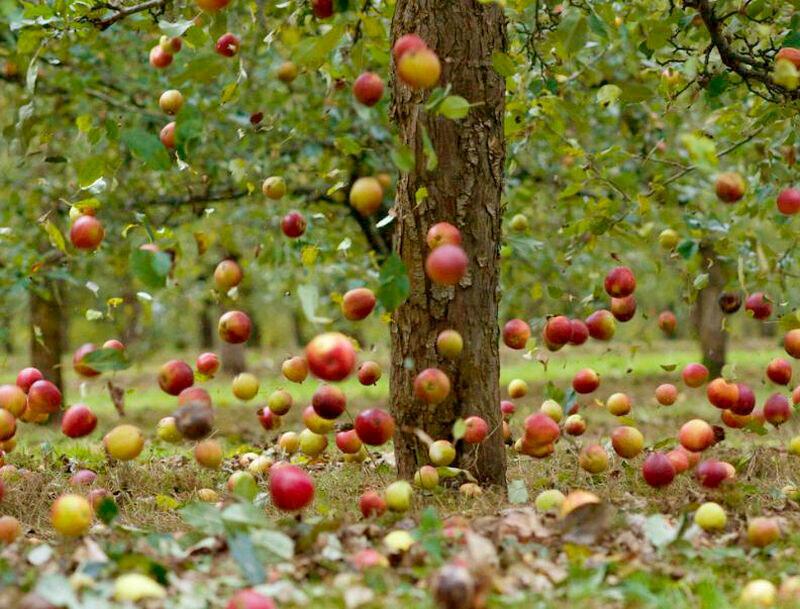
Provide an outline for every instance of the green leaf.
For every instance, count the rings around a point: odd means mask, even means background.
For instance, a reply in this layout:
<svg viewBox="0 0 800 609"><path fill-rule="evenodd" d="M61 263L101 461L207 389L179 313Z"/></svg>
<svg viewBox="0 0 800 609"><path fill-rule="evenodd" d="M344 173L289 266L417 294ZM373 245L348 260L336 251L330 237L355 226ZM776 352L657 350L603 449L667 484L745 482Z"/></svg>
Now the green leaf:
<svg viewBox="0 0 800 609"><path fill-rule="evenodd" d="M406 267L402 260L394 251L384 262L380 269L379 280L379 287L377 293L377 298L386 311L391 312L405 302L409 295L410 291L410 281L408 277Z"/></svg>
<svg viewBox="0 0 800 609"><path fill-rule="evenodd" d="M708 285L709 281L709 273L699 273L693 281L693 286L696 290L700 290L704 288Z"/></svg>
<svg viewBox="0 0 800 609"><path fill-rule="evenodd" d="M183 520L189 527L209 536L223 534L225 529L220 511L214 506L208 503L198 502L188 504L178 511Z"/></svg>
<svg viewBox="0 0 800 609"><path fill-rule="evenodd" d="M143 284L149 288L157 288L165 286L167 277L171 267L171 258L167 253L141 249L136 249L131 253L130 260L130 268L132 272Z"/></svg>
<svg viewBox="0 0 800 609"><path fill-rule="evenodd" d="M258 549L259 557L265 562L269 563L286 562L291 560L294 556L295 545L293 540L288 536L278 531L266 529L257 529L250 531L249 535L253 543Z"/></svg>
<svg viewBox="0 0 800 609"><path fill-rule="evenodd" d="M224 523L236 529L243 527L267 528L271 525L264 511L251 503L235 503L224 509L221 516Z"/></svg>
<svg viewBox="0 0 800 609"><path fill-rule="evenodd" d="M316 312L319 305L319 290L317 284L306 284L298 287L297 292L300 299L302 310L307 319L313 323L329 323L333 320L329 318L318 316Z"/></svg>
<svg viewBox="0 0 800 609"><path fill-rule="evenodd" d="M91 185L99 179L103 177L105 169L105 161L103 156L94 156L74 162L80 187L85 188Z"/></svg>
<svg viewBox="0 0 800 609"><path fill-rule="evenodd" d="M122 131L121 138L134 157L144 162L149 168L157 170L163 170L168 169L171 165L170 158L166 148L155 134L139 129L130 129Z"/></svg>
<svg viewBox="0 0 800 609"><path fill-rule="evenodd" d="M248 582L252 585L257 585L265 582L265 570L263 565L258 557L252 539L246 534L242 533L238 533L227 538L229 553L241 570Z"/></svg>
<svg viewBox="0 0 800 609"><path fill-rule="evenodd" d="M622 89L616 85L608 84L599 89L596 95L597 101L601 106L605 107L617 101L622 93Z"/></svg>
<svg viewBox="0 0 800 609"><path fill-rule="evenodd" d="M179 20L175 22L170 22L162 19L158 23L159 28L164 35L171 37L179 37L195 25L194 20Z"/></svg>
<svg viewBox="0 0 800 609"><path fill-rule="evenodd" d="M492 52L492 66L497 73L506 78L514 75L516 71L514 61L508 54L497 51Z"/></svg>
<svg viewBox="0 0 800 609"><path fill-rule="evenodd" d="M464 437L467 428L465 420L462 418L458 418L454 424L452 429L452 433L454 441L456 441Z"/></svg>
<svg viewBox="0 0 800 609"><path fill-rule="evenodd" d="M341 40L345 32L346 26L343 24L337 24L327 32L321 36L304 38L298 45L294 54L294 60L298 65L314 68L321 66L327 60L329 55L336 47Z"/></svg>
<svg viewBox="0 0 800 609"><path fill-rule="evenodd" d="M470 108L470 103L463 97L455 95L450 95L444 99L439 108L438 113L448 118L454 120L458 120L467 116Z"/></svg>
<svg viewBox="0 0 800 609"><path fill-rule="evenodd" d="M529 494L524 480L520 479L510 480L508 487L508 499L510 503L515 505L524 504L529 501Z"/></svg>
<svg viewBox="0 0 800 609"><path fill-rule="evenodd" d="M50 243L60 251L66 254L66 245L64 237L58 227L54 223L47 219L42 225L49 238Z"/></svg>
<svg viewBox="0 0 800 609"><path fill-rule="evenodd" d="M562 58L567 59L585 47L588 36L588 24L586 18L580 10L574 9L569 9L562 19L558 29L558 34L561 44L561 53Z"/></svg>
<svg viewBox="0 0 800 609"><path fill-rule="evenodd" d="M681 137L681 141L686 148L693 162L702 167L709 168L717 167L718 161L715 142L707 136L698 134L686 134Z"/></svg>
<svg viewBox="0 0 800 609"><path fill-rule="evenodd" d="M184 106L178 114L176 118L175 139L176 149L182 159L188 158L188 150L189 144L196 140L199 140L202 132L203 124L203 120L199 110L191 106Z"/></svg>
<svg viewBox="0 0 800 609"><path fill-rule="evenodd" d="M685 239L677 246L676 250L681 256L683 258L687 260L697 253L699 246L698 242L694 240L689 239Z"/></svg>
<svg viewBox="0 0 800 609"><path fill-rule="evenodd" d="M414 154L406 145L400 145L391 151L390 155L393 162L400 172L407 173L413 170L414 166Z"/></svg>
<svg viewBox="0 0 800 609"><path fill-rule="evenodd" d="M438 165L438 157L425 127L422 128L423 145L423 151L426 158L426 163L425 167L427 171L434 171Z"/></svg>
<svg viewBox="0 0 800 609"><path fill-rule="evenodd" d="M118 515L119 509L116 503L112 497L106 496L99 503L95 509L95 513L101 521L107 525L111 523Z"/></svg>
<svg viewBox="0 0 800 609"><path fill-rule="evenodd" d="M131 363L127 356L125 351L111 348L101 348L86 354L80 361L98 372L124 370L130 367Z"/></svg>

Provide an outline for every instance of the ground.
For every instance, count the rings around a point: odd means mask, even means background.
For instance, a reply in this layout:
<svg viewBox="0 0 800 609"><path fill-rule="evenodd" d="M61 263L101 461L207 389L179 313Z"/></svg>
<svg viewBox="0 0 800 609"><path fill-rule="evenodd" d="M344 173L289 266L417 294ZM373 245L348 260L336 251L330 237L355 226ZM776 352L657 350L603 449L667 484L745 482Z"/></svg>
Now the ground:
<svg viewBox="0 0 800 609"><path fill-rule="evenodd" d="M792 422L765 435L731 429L711 453L737 466L737 483L713 491L705 490L687 473L665 489L651 490L640 477L641 456L629 462L615 459L607 473L594 477L579 469L576 456L581 441L606 439L615 422L598 401L619 390L630 394L635 404L630 417L645 435L648 447L674 446L676 429L692 415L718 423L718 412L706 402L704 390L681 389L680 401L669 407L657 406L652 391L660 382L679 382L680 367L696 358L693 344L670 341L627 351L608 351L600 347L551 355L548 364L505 354L502 382L523 377L532 389L519 403L511 425L516 437L524 417L557 389L566 389L575 370L591 365L601 374L601 389L578 402L590 428L580 440L563 438L553 457L538 461L509 451L509 496L487 489L474 498L457 492L462 477L447 480L434 492L417 491L410 513L365 522L358 513L357 498L367 488L381 489L393 479L391 448L382 446L365 465L340 463L332 446L324 458L307 464L318 486L314 507L294 519L276 513L262 493L252 503L229 496L224 483L245 452L265 452L279 459L273 445L278 434L261 431L253 414L258 401L242 406L230 396L229 379L220 378L206 384L217 406L217 436L223 440L227 458L221 471L203 470L192 460L190 446L151 442L137 461L108 464L99 447L100 431L85 440L68 440L52 427L23 427L18 446L5 460L26 471L8 477L0 513L14 515L23 525L25 539L3 549L0 558L0 607L13 607L23 593L36 589L52 602L71 607L107 607L119 574L140 570L168 587L168 597L144 601L144 607L224 607L234 590L254 583L276 598L280 607L432 607L437 572L443 564L460 559L470 566L489 607L724 607L735 604L745 582L763 577L777 584L800 571L797 559L797 504L787 488L800 481L800 458L787 454L786 446L797 426ZM113 492L120 513L109 526L99 523L85 539L66 541L57 537L49 525L49 506L58 495L70 490L69 475L85 467L100 474L96 484ZM126 388L126 418L151 435L157 421L175 410L175 399L153 389L157 361L117 374L112 381ZM730 355L737 378L752 384L760 401L777 389L762 380L765 363L782 352L776 341L764 340L742 345ZM604 500L564 519L534 509L533 500L542 489L589 489ZM98 430L107 430L119 418L100 379L80 384L70 377L69 402L86 401L102 418ZM781 540L764 549L752 548L745 538L747 518L764 515L778 517L784 531ZM691 523L697 505L714 500L726 509L729 521L723 533L706 534ZM346 383L351 409L386 404L388 378L372 388ZM290 386L296 402L282 429L299 429L299 412L310 400L313 382ZM278 358L260 358L254 369L262 379L261 398L277 385ZM197 494L202 488L216 489L223 504L202 503ZM409 530L415 544L402 551L403 539L384 537L393 530ZM386 562L368 568L364 549L375 547ZM8 361L5 370L17 370L17 361Z"/></svg>

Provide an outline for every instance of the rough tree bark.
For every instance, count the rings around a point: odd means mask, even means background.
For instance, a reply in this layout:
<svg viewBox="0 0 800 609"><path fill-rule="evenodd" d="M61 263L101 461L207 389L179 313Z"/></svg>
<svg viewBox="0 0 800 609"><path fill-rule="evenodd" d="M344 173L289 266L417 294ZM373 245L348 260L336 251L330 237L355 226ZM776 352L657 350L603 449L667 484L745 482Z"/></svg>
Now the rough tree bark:
<svg viewBox="0 0 800 609"><path fill-rule="evenodd" d="M66 336L67 317L64 313L65 307L57 282L48 280L42 285L33 287L29 290L30 304L30 358L31 366L38 368L48 380L52 382L64 393L61 365Z"/></svg>
<svg viewBox="0 0 800 609"><path fill-rule="evenodd" d="M467 117L457 122L424 111L425 94L413 91L394 78L392 113L402 142L416 154L415 169L399 176L395 206L396 219L393 248L406 264L411 285L410 299L394 312L392 328L391 401L398 428L394 439L399 476L409 478L420 465L428 462L426 448L412 430L419 428L435 439L449 438L456 419L476 413L486 419L493 432L476 452L459 454L459 462L483 482L505 487L505 456L500 417L498 326L499 274L499 252L505 147L503 127L505 82L492 68L492 53L506 48L505 21L501 7L492 3L482 4L473 0L398 0L392 24L392 40L406 33L418 33L438 55L442 64L441 84L473 104ZM464 248L470 258L469 272L458 286L451 288L434 286L424 273L426 232L432 223L450 221L461 230ZM431 408L414 398L412 385L415 374L428 367L440 367L451 378L451 395L444 403ZM448 362L438 357L435 347L436 334L449 327L461 333L465 348L458 362ZM427 172L422 136L426 131L438 158L438 168ZM426 187L428 196L418 205L415 193Z"/></svg>
<svg viewBox="0 0 800 609"><path fill-rule="evenodd" d="M703 364L708 368L712 378L719 376L726 361L727 342L728 336L723 327L724 314L719 305L719 297L724 289L726 282L724 269L720 261L716 259L713 249L709 246L701 246L700 253L703 263L702 268L709 274L708 283L698 294L693 313L694 321L700 344Z"/></svg>

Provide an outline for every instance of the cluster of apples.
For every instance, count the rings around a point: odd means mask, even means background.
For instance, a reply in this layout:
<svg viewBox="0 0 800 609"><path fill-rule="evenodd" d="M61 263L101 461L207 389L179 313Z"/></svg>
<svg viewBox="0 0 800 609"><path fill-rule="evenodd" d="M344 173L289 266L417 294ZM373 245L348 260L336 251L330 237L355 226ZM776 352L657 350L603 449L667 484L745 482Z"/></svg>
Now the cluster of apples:
<svg viewBox="0 0 800 609"><path fill-rule="evenodd" d="M738 172L723 172L717 176L715 183L715 191L716 195L721 202L728 204L734 203L742 199L746 191L747 184L744 178ZM800 189L792 187L788 187L781 190L776 199L776 206L779 212L784 215L794 215L800 212Z"/></svg>

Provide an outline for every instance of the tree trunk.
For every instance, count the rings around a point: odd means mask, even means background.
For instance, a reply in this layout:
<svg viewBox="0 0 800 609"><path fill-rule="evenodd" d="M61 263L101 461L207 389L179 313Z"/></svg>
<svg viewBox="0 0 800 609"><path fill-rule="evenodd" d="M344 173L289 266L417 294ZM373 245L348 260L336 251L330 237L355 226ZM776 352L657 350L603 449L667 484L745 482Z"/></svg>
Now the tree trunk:
<svg viewBox="0 0 800 609"><path fill-rule="evenodd" d="M439 56L442 66L441 86L452 85L451 94L464 97L473 105L465 119L455 121L424 111L425 94L413 91L394 78L392 115L398 127L401 141L415 153L415 169L399 177L395 206L396 217L393 248L406 265L411 286L409 300L395 311L392 325L391 402L398 429L394 440L399 475L408 479L419 466L428 462L426 447L413 432L419 428L436 440L450 437L455 420L474 414L484 417L494 433L473 453L459 455L459 463L483 482L505 487L505 456L500 417L498 300L499 296L499 251L505 146L503 129L505 81L492 69L492 53L506 49L505 22L501 6L469 0L398 0L392 24L393 40L406 33L417 33ZM424 273L426 251L425 236L432 223L447 221L461 229L462 245L470 258L469 272L455 288L433 285ZM453 387L446 402L430 407L413 396L413 379L419 371L434 366L446 371ZM434 342L439 332L450 327L461 333L465 350L455 363L438 358ZM438 168L427 171L422 137L426 131L438 158ZM417 204L416 194L424 186L428 196Z"/></svg>
<svg viewBox="0 0 800 609"><path fill-rule="evenodd" d="M67 321L64 313L65 307L57 283L48 279L43 286L34 286L29 290L30 302L30 356L31 366L38 368L43 374L46 379L52 382L64 393L61 364L65 342Z"/></svg>
<svg viewBox="0 0 800 609"><path fill-rule="evenodd" d="M700 252L703 263L702 268L709 274L708 284L699 291L693 312L695 325L700 343L703 364L708 368L712 379L719 376L726 362L727 340L728 336L723 327L724 314L719 305L719 297L726 284L725 272L719 260L717 260L712 249L708 246L702 246Z"/></svg>
<svg viewBox="0 0 800 609"><path fill-rule="evenodd" d="M233 344L222 341L219 349L223 372L229 375L234 376L243 372L246 370L246 362L245 355L246 349L244 344Z"/></svg>
<svg viewBox="0 0 800 609"><path fill-rule="evenodd" d="M203 350L209 350L213 349L214 343L215 330L214 321L212 317L211 302L204 300L201 305L199 316L199 347Z"/></svg>

